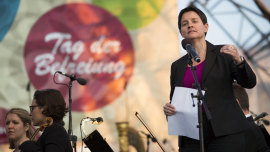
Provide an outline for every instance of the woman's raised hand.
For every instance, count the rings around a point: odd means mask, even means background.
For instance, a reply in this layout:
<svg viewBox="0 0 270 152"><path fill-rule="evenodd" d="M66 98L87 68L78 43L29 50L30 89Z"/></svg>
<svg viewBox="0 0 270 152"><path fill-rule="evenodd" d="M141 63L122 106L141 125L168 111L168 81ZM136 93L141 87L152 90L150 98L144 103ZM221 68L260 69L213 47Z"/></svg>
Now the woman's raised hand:
<svg viewBox="0 0 270 152"><path fill-rule="evenodd" d="M220 51L220 52L230 55L237 65L238 64L242 62L242 60L238 52L236 47L233 45L226 45L222 47Z"/></svg>

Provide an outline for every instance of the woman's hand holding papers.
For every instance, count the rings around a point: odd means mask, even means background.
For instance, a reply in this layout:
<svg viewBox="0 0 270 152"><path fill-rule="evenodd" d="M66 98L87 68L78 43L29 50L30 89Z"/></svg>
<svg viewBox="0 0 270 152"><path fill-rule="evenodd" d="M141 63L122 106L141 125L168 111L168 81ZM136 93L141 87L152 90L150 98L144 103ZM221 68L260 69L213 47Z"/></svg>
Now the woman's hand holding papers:
<svg viewBox="0 0 270 152"><path fill-rule="evenodd" d="M174 106L172 104L168 103L166 103L163 107L164 114L167 116L171 116L175 114L176 114L176 110Z"/></svg>

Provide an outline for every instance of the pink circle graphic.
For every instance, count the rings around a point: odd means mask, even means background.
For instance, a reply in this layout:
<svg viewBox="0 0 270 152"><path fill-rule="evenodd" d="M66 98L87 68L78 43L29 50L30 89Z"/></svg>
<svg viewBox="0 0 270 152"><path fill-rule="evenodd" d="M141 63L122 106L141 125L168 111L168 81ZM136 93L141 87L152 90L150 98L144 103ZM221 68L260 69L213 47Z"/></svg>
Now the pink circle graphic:
<svg viewBox="0 0 270 152"><path fill-rule="evenodd" d="M132 43L128 33L124 26L120 23L118 19L105 10L93 5L81 3L73 3L60 6L53 9L48 12L41 17L37 21L31 29L26 41L24 53L24 58L26 70L32 84L37 90L50 88L59 89L68 102L68 87L61 85L56 85L53 81L53 76L56 71L60 71L69 74L74 74L78 77L85 78L87 82L86 86L80 86L77 82L73 82L72 91L72 111L90 111L104 106L114 101L123 91L133 72L134 64L134 51ZM69 83L69 78L57 74L55 80L60 83Z"/></svg>

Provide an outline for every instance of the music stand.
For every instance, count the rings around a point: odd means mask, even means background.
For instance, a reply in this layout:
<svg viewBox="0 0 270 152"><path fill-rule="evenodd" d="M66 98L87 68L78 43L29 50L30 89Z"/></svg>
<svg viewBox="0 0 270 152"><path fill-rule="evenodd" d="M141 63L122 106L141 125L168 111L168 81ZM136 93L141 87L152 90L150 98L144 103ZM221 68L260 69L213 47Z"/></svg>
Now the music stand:
<svg viewBox="0 0 270 152"><path fill-rule="evenodd" d="M113 151L106 141L97 130L94 130L93 132L89 134L86 138L82 139L83 141L87 146L90 150L92 152L113 152Z"/></svg>

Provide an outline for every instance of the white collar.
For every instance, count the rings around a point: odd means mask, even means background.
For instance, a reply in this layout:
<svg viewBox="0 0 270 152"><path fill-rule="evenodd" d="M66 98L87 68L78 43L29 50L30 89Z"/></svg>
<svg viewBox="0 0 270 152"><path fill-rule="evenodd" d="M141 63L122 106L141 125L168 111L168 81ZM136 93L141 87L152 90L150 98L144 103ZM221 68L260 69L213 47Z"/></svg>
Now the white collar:
<svg viewBox="0 0 270 152"><path fill-rule="evenodd" d="M247 114L246 116L245 114L246 118L251 116L251 114Z"/></svg>

